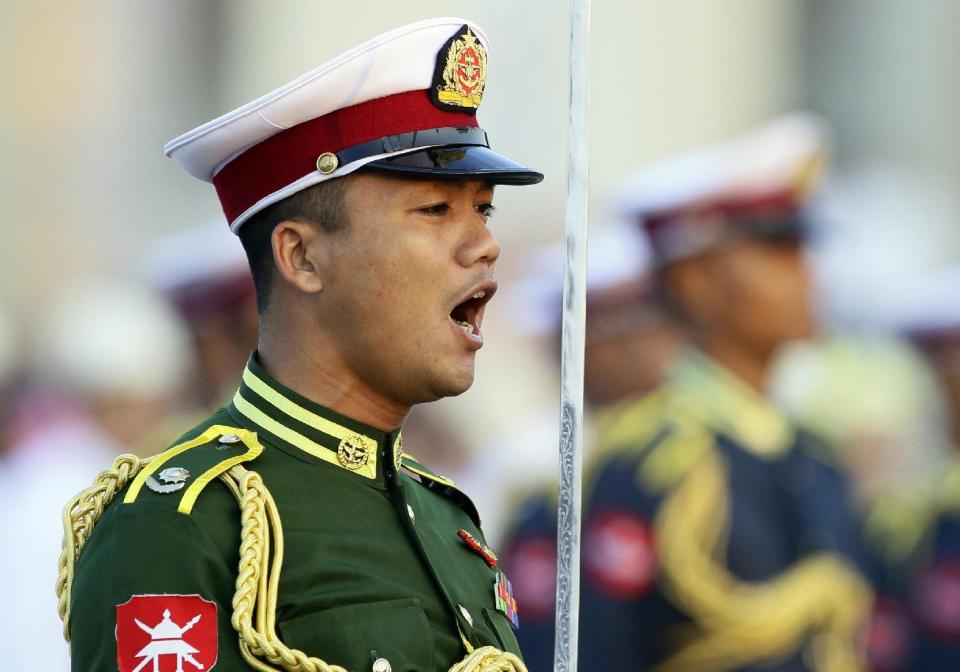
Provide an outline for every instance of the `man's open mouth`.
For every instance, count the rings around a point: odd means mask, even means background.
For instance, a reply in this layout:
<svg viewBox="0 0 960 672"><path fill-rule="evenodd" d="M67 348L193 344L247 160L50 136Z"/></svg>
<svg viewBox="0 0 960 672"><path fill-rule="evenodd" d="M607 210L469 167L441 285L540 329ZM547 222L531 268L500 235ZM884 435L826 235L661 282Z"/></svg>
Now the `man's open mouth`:
<svg viewBox="0 0 960 672"><path fill-rule="evenodd" d="M468 297L454 307L450 314L450 319L466 334L472 336L479 336L484 306L493 296L497 288L496 282L488 281L473 289Z"/></svg>

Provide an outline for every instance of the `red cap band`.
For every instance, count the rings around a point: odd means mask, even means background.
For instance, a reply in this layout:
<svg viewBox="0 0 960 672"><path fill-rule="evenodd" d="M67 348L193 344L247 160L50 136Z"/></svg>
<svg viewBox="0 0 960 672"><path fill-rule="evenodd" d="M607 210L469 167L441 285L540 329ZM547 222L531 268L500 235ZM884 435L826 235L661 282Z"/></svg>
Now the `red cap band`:
<svg viewBox="0 0 960 672"><path fill-rule="evenodd" d="M233 222L257 202L311 173L317 171L316 162L319 155L325 152L338 152L353 146L387 136L434 128L478 125L475 114L441 110L432 103L426 90L394 94L337 110L331 113L302 123L282 131L247 150L226 164L214 178L213 182L228 222Z"/></svg>

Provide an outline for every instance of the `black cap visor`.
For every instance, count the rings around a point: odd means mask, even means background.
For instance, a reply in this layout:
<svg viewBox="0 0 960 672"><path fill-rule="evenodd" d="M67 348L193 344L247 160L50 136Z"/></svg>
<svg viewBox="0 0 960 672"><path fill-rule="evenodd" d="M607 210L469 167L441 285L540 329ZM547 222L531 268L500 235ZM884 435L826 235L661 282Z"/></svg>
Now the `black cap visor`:
<svg viewBox="0 0 960 672"><path fill-rule="evenodd" d="M366 168L430 179L472 179L483 180L492 184L521 185L537 184L543 180L543 174L520 165L482 145L447 145L428 148L378 160L367 164Z"/></svg>

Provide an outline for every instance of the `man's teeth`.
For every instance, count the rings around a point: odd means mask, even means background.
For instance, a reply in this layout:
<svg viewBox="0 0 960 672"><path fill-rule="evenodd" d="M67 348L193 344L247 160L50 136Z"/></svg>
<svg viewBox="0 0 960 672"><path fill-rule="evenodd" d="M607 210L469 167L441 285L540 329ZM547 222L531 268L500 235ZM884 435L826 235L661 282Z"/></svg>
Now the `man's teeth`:
<svg viewBox="0 0 960 672"><path fill-rule="evenodd" d="M474 330L473 325L468 322L464 321L455 321L460 328L467 334L473 334Z"/></svg>
<svg viewBox="0 0 960 672"><path fill-rule="evenodd" d="M479 299L485 297L485 290L480 290L471 297L474 299Z"/></svg>

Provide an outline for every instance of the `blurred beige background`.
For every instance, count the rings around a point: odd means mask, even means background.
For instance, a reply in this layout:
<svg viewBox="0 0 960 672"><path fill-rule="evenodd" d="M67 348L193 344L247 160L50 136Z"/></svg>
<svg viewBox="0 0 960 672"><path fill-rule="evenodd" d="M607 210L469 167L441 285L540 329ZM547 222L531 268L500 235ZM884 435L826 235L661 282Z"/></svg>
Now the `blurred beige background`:
<svg viewBox="0 0 960 672"><path fill-rule="evenodd" d="M212 188L181 173L160 151L166 140L283 83L351 45L401 23L435 15L467 13L485 27L492 41L488 95L480 117L495 146L543 170L548 179L533 190L500 190L495 228L505 246L501 275L508 280L490 311L489 328L506 332L486 347L477 388L463 403L480 403L497 418L550 392L532 383L550 371L522 347L510 347L510 278L525 271L527 249L560 236L564 204L566 146L567 6L555 0L493 1L474 4L421 0L400 3L304 1L93 0L73 3L6 0L0 4L0 152L0 192L6 217L0 236L0 301L10 307L26 331L37 307L77 275L92 270L122 277L135 273L145 242L160 233L188 229L221 217ZM950 65L959 61L960 4L949 2L761 0L685 0L678 2L594 2L591 98L591 193L596 227L604 221L603 197L625 172L675 152L727 136L799 105L823 112L837 125L837 172L850 183L836 227L840 244L829 249L827 274L846 303L859 306L863 277L870 288L904 273L960 258L957 182L960 177L960 97ZM503 387L518 368L535 370L520 385Z"/></svg>

